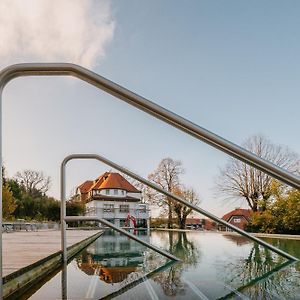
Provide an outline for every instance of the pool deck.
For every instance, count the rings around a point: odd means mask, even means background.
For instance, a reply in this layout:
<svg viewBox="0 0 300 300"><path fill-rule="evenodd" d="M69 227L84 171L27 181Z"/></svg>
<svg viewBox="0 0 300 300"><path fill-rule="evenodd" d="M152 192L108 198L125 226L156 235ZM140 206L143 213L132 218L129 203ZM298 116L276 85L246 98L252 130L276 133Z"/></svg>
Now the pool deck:
<svg viewBox="0 0 300 300"><path fill-rule="evenodd" d="M3 243L3 276L5 276L48 256L60 250L61 246L61 240L60 231L52 230L42 230L35 232L27 232L23 231L10 233L2 233ZM83 240L99 232L98 230L67 230L67 246L70 246Z"/></svg>

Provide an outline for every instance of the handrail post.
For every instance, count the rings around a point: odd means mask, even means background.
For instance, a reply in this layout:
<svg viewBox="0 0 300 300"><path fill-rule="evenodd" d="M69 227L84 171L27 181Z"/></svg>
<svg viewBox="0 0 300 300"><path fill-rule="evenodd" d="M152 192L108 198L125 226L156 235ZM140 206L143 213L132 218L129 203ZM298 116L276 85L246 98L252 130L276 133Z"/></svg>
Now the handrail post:
<svg viewBox="0 0 300 300"><path fill-rule="evenodd" d="M3 249L2 241L3 242L2 236L3 232L2 226L3 220L3 212L2 205L3 201L2 199L3 179L3 172L2 153L2 90L3 88L0 83L0 169L1 173L0 180L0 226L1 230L0 245L0 299L3 299Z"/></svg>
<svg viewBox="0 0 300 300"><path fill-rule="evenodd" d="M89 70L77 65L68 63L26 63L11 65L0 71L0 99L2 107L2 93L5 86L9 81L17 77L28 76L71 76L76 77L114 96L139 109L186 133L243 162L295 188L300 189L300 177L291 173L239 146L223 138L156 104L140 96ZM0 226L2 231L2 177L0 180L0 201L1 209ZM0 124L0 169L2 170L2 128ZM2 234L1 232L0 245L0 274L2 279ZM0 299L2 299L2 289L3 285L1 279L0 284ZM0 107L0 123L2 122L2 112ZM65 228L66 224L62 224L62 227Z"/></svg>
<svg viewBox="0 0 300 300"><path fill-rule="evenodd" d="M298 261L298 258L295 257L284 251L279 249L272 245L254 236L224 220L218 217L203 209L196 205L192 204L184 199L167 191L163 189L157 185L127 169L109 160L102 156L95 154L73 154L66 157L62 163L62 167L69 161L75 159L94 159L99 161L131 177L153 189L174 200L211 219L218 223L220 223L238 233L263 246L284 257L291 260ZM70 221L70 216L66 218Z"/></svg>
<svg viewBox="0 0 300 300"><path fill-rule="evenodd" d="M66 189L65 174L65 164L62 164L61 169L61 195L61 214L60 218L61 224L61 240L62 258L62 262L65 263L67 262L67 250L66 231L66 223L65 219L66 215L66 198L65 194Z"/></svg>
<svg viewBox="0 0 300 300"><path fill-rule="evenodd" d="M67 263L67 258L66 235L66 222L79 221L96 221L109 227L121 233L153 250L170 259L175 261L179 261L179 259L171 254L156 247L148 243L133 235L125 230L114 225L108 221L97 217L83 216L66 216L66 185L65 178L66 172L65 170L67 162L74 159L83 159L81 158L90 159L94 159L99 160L97 156L91 155L70 155L63 160L61 164L61 221L62 227L61 231L61 235L63 259L63 263Z"/></svg>

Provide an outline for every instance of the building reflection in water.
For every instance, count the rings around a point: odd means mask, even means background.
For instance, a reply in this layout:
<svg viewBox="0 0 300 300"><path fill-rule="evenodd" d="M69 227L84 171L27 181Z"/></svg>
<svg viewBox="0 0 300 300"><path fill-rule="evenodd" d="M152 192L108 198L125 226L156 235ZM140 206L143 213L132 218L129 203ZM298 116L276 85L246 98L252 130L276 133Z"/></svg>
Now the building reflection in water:
<svg viewBox="0 0 300 300"><path fill-rule="evenodd" d="M280 256L266 248L261 246L256 243L249 242L246 238L233 235L224 235L224 237L239 246L249 243L252 244L249 254L243 259L238 259L225 264L219 272L222 281L226 282L232 286L236 287L236 290L242 292L251 299L296 299L295 295L299 294L300 290L300 276L299 272L300 268L300 264L295 262L287 262L286 259ZM276 244L276 246L296 256L298 251L294 251L293 247L283 247L287 244L292 246L297 243L287 243L286 240L282 240L268 239L267 243ZM235 293L230 293L219 299L229 299L235 296Z"/></svg>
<svg viewBox="0 0 300 300"><path fill-rule="evenodd" d="M152 286L160 297L170 297L179 299L192 297L193 290L197 289L210 299L236 299L240 294L244 297L251 299L299 299L294 296L300 294L300 263L289 265L285 264L285 259L258 245L242 237L233 235L223 235L215 233L204 235L198 232L157 232L152 232L153 239L158 246L168 251L182 260L151 275ZM134 293L139 293L139 299L145 292L145 287L136 288L142 277L166 263L166 259L153 251L149 251L146 247L119 234L111 231L106 231L104 235L86 249L77 259L77 266L88 275L96 275L103 284L110 285L109 297L115 293L119 295L129 289L135 288ZM273 240L272 243L291 253L299 251L299 244ZM150 243L150 236L144 232L138 231L139 237ZM216 249L216 240L220 246ZM231 243L224 243L224 239ZM207 251L213 249L212 253Z"/></svg>
<svg viewBox="0 0 300 300"><path fill-rule="evenodd" d="M110 230L106 230L101 237L83 251L81 255L77 259L77 264L80 269L88 275L97 275L101 281L111 284L134 280L141 275L138 274L142 271L145 261L147 247L136 242L121 234ZM139 230L135 232L143 241L150 242L150 236L146 233L148 232Z"/></svg>

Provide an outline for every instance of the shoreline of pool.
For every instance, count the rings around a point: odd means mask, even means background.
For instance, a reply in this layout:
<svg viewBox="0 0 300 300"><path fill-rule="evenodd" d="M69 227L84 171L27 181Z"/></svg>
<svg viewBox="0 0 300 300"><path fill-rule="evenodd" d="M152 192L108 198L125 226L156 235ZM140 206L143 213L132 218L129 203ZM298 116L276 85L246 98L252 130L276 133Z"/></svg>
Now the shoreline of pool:
<svg viewBox="0 0 300 300"><path fill-rule="evenodd" d="M212 233L219 233L225 235L231 235L240 236L240 234L234 232L226 231L216 231L203 230L183 229L178 229L158 228L150 228L151 231L161 231L188 232L193 232ZM274 238L279 239L283 239L300 240L300 235L280 234L257 233L249 233L252 235L258 237Z"/></svg>

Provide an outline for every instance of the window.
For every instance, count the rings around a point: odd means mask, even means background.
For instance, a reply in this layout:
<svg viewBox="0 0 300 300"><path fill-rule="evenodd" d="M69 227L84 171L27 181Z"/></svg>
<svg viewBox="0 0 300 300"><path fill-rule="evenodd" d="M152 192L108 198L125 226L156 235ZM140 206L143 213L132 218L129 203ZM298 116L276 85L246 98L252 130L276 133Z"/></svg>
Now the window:
<svg viewBox="0 0 300 300"><path fill-rule="evenodd" d="M114 242L103 242L104 253L105 252L107 252L108 253L112 251L116 251L115 250L116 243Z"/></svg>
<svg viewBox="0 0 300 300"><path fill-rule="evenodd" d="M114 189L114 195L118 195L118 190L116 189Z"/></svg>
<svg viewBox="0 0 300 300"><path fill-rule="evenodd" d="M130 242L128 241L124 242L120 242L120 250L122 251L126 251L130 250Z"/></svg>
<svg viewBox="0 0 300 300"><path fill-rule="evenodd" d="M241 219L239 218L233 218L233 222L236 223L240 223L241 221Z"/></svg>
<svg viewBox="0 0 300 300"><path fill-rule="evenodd" d="M129 205L120 205L120 212L126 212L124 213L129 212Z"/></svg>
<svg viewBox="0 0 300 300"><path fill-rule="evenodd" d="M114 205L112 204L104 204L103 209L104 212L113 212L114 210Z"/></svg>
<svg viewBox="0 0 300 300"><path fill-rule="evenodd" d="M126 219L120 219L120 227L125 227L125 225Z"/></svg>
<svg viewBox="0 0 300 300"><path fill-rule="evenodd" d="M109 190L107 190L109 189L105 190L106 195L109 195Z"/></svg>
<svg viewBox="0 0 300 300"><path fill-rule="evenodd" d="M146 205L140 205L139 207L139 211L143 213L146 213Z"/></svg>
<svg viewBox="0 0 300 300"><path fill-rule="evenodd" d="M147 228L147 220L145 219L138 219L137 222L137 227L140 227Z"/></svg>

